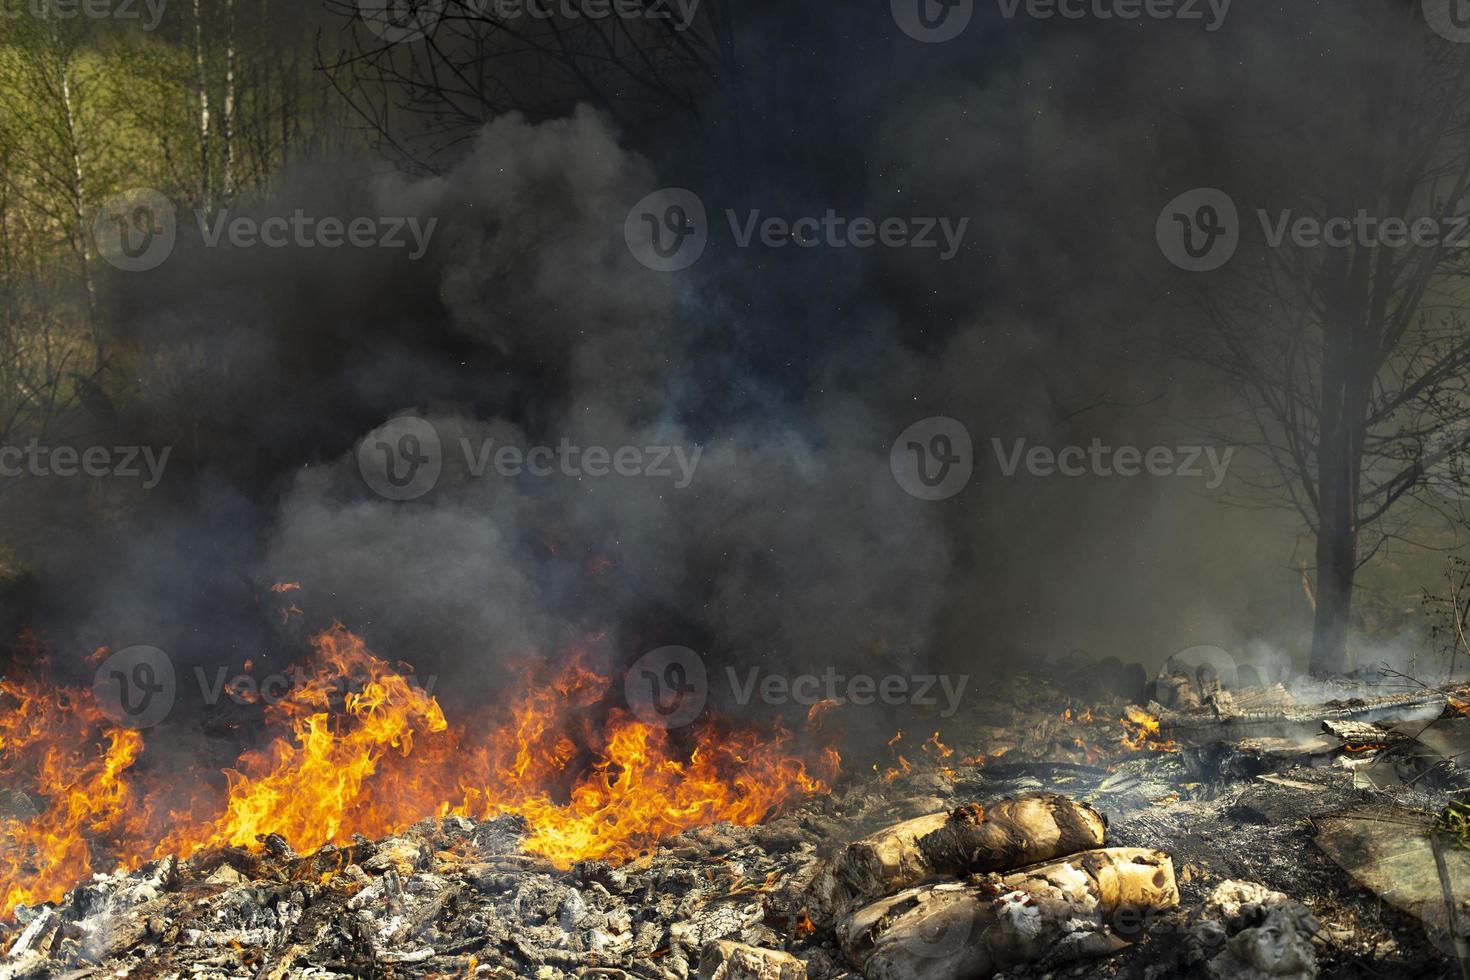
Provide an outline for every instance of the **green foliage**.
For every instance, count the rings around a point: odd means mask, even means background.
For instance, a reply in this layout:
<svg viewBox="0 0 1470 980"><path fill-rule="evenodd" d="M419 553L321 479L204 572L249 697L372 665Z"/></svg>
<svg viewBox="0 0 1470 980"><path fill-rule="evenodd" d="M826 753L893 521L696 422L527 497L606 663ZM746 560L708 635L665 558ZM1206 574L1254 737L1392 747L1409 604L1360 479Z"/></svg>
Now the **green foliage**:
<svg viewBox="0 0 1470 980"><path fill-rule="evenodd" d="M1459 802L1452 802L1436 818L1434 829L1463 849L1470 849L1470 804Z"/></svg>
<svg viewBox="0 0 1470 980"><path fill-rule="evenodd" d="M185 214L198 207L224 205L234 194L267 191L283 166L324 133L337 133L345 111L313 69L314 24L294 11L298 0L172 0L153 30L145 29L146 21L36 15L36 0L0 0L0 443L51 431L76 403L76 377L106 387L131 352L116 349L108 339L107 281L114 271L97 256L91 227L103 201L143 187L162 192Z"/></svg>

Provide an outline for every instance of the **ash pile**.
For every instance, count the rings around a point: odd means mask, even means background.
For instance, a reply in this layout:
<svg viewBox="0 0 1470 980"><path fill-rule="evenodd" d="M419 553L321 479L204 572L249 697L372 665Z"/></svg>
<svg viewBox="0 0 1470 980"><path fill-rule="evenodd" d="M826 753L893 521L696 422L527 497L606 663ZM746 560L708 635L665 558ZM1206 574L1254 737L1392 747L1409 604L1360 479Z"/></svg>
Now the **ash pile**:
<svg viewBox="0 0 1470 980"><path fill-rule="evenodd" d="M560 870L520 848L529 829L519 818L426 820L384 841L362 839L302 855L274 835L250 850L219 849L82 882L59 903L19 909L0 926L0 980L71 977L232 978L338 977L713 980L960 980L973 977L1246 980L1463 976L1470 936L1470 808L1460 804L1470 783L1470 700L1462 689L1323 690L1313 699L1278 685L1228 686L1209 673L1170 670L1146 691L1083 698L1038 678L1022 678L928 740L895 736L884 756L834 789L751 828L719 824L685 832L621 868L593 861Z"/></svg>

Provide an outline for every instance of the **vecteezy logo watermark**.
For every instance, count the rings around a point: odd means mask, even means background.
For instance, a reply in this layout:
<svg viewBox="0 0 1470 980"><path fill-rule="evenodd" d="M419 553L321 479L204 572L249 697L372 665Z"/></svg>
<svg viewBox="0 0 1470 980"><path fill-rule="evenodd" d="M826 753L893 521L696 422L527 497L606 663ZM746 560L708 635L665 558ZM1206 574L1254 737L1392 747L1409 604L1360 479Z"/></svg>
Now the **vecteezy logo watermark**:
<svg viewBox="0 0 1470 980"><path fill-rule="evenodd" d="M113 447L93 446L81 449L71 446L47 447L33 437L23 446L0 446L0 477L15 478L27 475L40 478L66 478L82 475L97 478L143 479L142 488L151 490L161 483L172 447L165 447L158 453L153 447L125 446Z"/></svg>
<svg viewBox="0 0 1470 980"><path fill-rule="evenodd" d="M1237 447L1188 446L1112 446L1095 437L1087 446L1069 445L1060 448L1031 444L1024 437L1011 440L991 438L990 442L1000 476L1011 478L1022 472L1038 478L1122 477L1129 478L1142 476L1205 479L1207 489L1217 489L1226 479ZM960 493L971 481L975 463L974 446L969 432L959 421L943 416L918 421L903 431L890 449L890 468L899 485L912 496L925 500L943 500Z"/></svg>
<svg viewBox="0 0 1470 980"><path fill-rule="evenodd" d="M231 675L228 668L218 667L212 673L198 666L192 670L204 704L214 708L226 697L236 705L245 706L257 704L272 705L288 701L296 691L311 690L313 700L330 691L341 697L364 693L371 682L368 678L342 677L326 681L311 676L298 665L286 671L257 675L249 670ZM439 675L428 675L422 678L415 674L406 674L403 679L410 686L432 697Z"/></svg>
<svg viewBox="0 0 1470 980"><path fill-rule="evenodd" d="M1470 43L1470 3L1465 0L1423 0L1423 12L1427 23L1436 33L1447 40L1457 43Z"/></svg>
<svg viewBox="0 0 1470 980"><path fill-rule="evenodd" d="M670 730L685 727L697 719L703 712L708 700L708 677L703 659L691 649L678 646L666 646L645 654L629 668L624 677L624 694L629 708L638 719L649 725Z"/></svg>
<svg viewBox="0 0 1470 980"><path fill-rule="evenodd" d="M1275 249L1288 245L1300 249L1332 248L1399 249L1410 247L1441 250L1470 248L1470 214L1410 217L1373 215L1363 208L1352 215L1327 216L1297 215L1291 208L1272 213L1263 208L1255 211L1265 246ZM1199 188L1174 198L1161 213L1155 230L1160 248L1173 264L1189 271L1211 271L1224 265L1235 253L1242 229L1235 203L1222 191L1211 188Z"/></svg>
<svg viewBox="0 0 1470 980"><path fill-rule="evenodd" d="M442 444L437 429L425 419L407 415L394 418L364 439L358 448L358 460L360 472L370 488L385 499L396 501L414 500L428 493L438 482L443 466Z"/></svg>
<svg viewBox="0 0 1470 980"><path fill-rule="evenodd" d="M1190 272L1206 272L1221 268L1236 252L1240 237L1239 217L1233 200L1223 191L1213 188L1197 188L1177 196L1164 207L1156 222L1156 240L1164 256L1175 265Z"/></svg>
<svg viewBox="0 0 1470 980"><path fill-rule="evenodd" d="M162 722L172 710L177 692L176 676L172 661L164 651L150 646L134 646L112 654L101 664L94 678L93 689L94 700L104 715L119 725L135 729L151 728Z"/></svg>
<svg viewBox="0 0 1470 980"><path fill-rule="evenodd" d="M97 20L134 21L143 19L145 11L149 19L142 29L148 32L155 30L161 22L168 0L28 0L21 6L0 8L0 19L17 19L27 16L40 20L67 20L83 18Z"/></svg>
<svg viewBox="0 0 1470 980"><path fill-rule="evenodd" d="M941 43L958 37L968 26L974 14L974 0L891 0L891 11L895 22L904 33L915 40L928 43Z"/></svg>
<svg viewBox="0 0 1470 980"><path fill-rule="evenodd" d="M157 268L172 254L177 238L177 216L171 202L159 192L149 189L138 189L109 198L99 210L93 225L93 238L99 253L108 263L121 270L131 272L147 271Z"/></svg>
<svg viewBox="0 0 1470 980"><path fill-rule="evenodd" d="M932 417L915 423L904 430L895 441L890 451L890 470L901 488L912 496L923 500L936 501L955 496L967 486L973 474L974 460L973 440L965 426L954 418Z"/></svg>
<svg viewBox="0 0 1470 980"><path fill-rule="evenodd" d="M625 242L636 259L646 267L658 272L676 272L692 266L703 254L708 244L709 230L706 210L700 198L692 191L680 187L656 191L644 197L630 210L624 225Z"/></svg>
<svg viewBox="0 0 1470 980"><path fill-rule="evenodd" d="M969 674L953 678L948 675L927 674L874 676L866 674L843 675L830 665L823 673L793 676L771 673L762 676L759 667L751 667L742 678L735 668L727 667L725 673L736 703L747 707L758 693L762 703L774 706L794 704L809 708L823 702L864 706L881 704L892 707L907 705L926 707L939 705L938 694L943 692L945 704L939 716L947 719L955 714L969 680Z"/></svg>
<svg viewBox="0 0 1470 980"><path fill-rule="evenodd" d="M1013 20L1022 15L1035 20L1081 20L1086 19L1131 21L1145 18L1157 20L1201 21L1207 33L1221 29L1233 0L996 0L997 8L1004 19ZM968 27L974 12L974 0L891 0L891 9L895 22L904 33L915 40L927 43L941 43L955 39Z"/></svg>
<svg viewBox="0 0 1470 980"><path fill-rule="evenodd" d="M93 698L104 715L115 723L134 729L152 728L164 721L176 704L179 691L179 677L171 657L156 647L139 645L113 653L99 666L93 681ZM295 692L311 689L313 699L333 691L340 697L363 693L370 682L367 678L342 677L326 682L297 667L261 676L249 671L232 674L224 666L211 671L197 665L192 671L204 706L213 708L227 698L237 706L272 705L288 701ZM407 674L404 678L409 685L432 697L439 676Z"/></svg>
<svg viewBox="0 0 1470 980"><path fill-rule="evenodd" d="M693 481L703 455L703 447L657 445L608 447L579 445L564 437L555 445L521 446L499 443L491 437L476 442L463 437L458 442L468 475L479 479L491 471L504 478L565 476L570 478L637 477L672 480L676 489L686 489ZM391 500L411 500L425 495L437 484L444 463L443 448L436 428L428 421L411 415L394 419L364 440L358 449L359 468L372 490Z"/></svg>
<svg viewBox="0 0 1470 980"><path fill-rule="evenodd" d="M901 248L938 249L940 261L952 261L963 243L970 218L954 220L946 217L848 217L829 208L822 216L771 216L758 209L741 213L732 208L723 211L734 245L744 250L758 244L770 249L810 249L822 247L836 249ZM705 205L696 195L685 189L666 189L644 197L630 212L624 224L625 239L632 254L646 267L663 272L679 271L694 264L707 248L710 232Z"/></svg>
<svg viewBox="0 0 1470 980"><path fill-rule="evenodd" d="M434 32L444 15L447 0L358 0L359 16L368 29L388 44L409 43L424 39Z"/></svg>
<svg viewBox="0 0 1470 980"><path fill-rule="evenodd" d="M335 249L340 247L400 249L409 248L411 237L413 250L408 256L409 261L417 261L425 255L438 221L432 217L422 223L418 217L400 217L314 218L298 208L290 217L274 216L260 220L246 216L232 216L230 211L223 209L212 213L202 209L195 212L201 236L207 248L216 248L225 239L235 248L250 248L258 245L275 249L290 247Z"/></svg>

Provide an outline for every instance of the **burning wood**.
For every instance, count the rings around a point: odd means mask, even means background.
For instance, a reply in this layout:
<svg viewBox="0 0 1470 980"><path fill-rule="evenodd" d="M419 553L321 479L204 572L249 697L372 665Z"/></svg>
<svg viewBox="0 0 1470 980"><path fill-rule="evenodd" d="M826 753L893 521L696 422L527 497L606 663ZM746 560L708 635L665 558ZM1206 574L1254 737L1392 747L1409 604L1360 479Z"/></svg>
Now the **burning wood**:
<svg viewBox="0 0 1470 980"><path fill-rule="evenodd" d="M1178 905L1179 896L1171 860L1160 852L1143 849L1090 850L1067 860L1006 875L991 874L976 882L941 883L910 889L861 909L839 925L838 934L844 952L869 980L960 980L990 976L1022 964L1052 965L1116 951L1128 943L1109 927L1119 913L1160 911Z"/></svg>
<svg viewBox="0 0 1470 980"><path fill-rule="evenodd" d="M1280 855L1308 819L1360 796L1355 768L1374 757L1429 785L1462 758L1470 727L1458 716L1427 726L1318 719L1312 758L1250 749L1261 738L1159 751L1172 716L1111 704L1088 705L1033 685L1014 699L1016 713L930 735L892 775L866 768L837 782L784 739L682 747L599 702L607 679L579 665L551 674L492 726L438 728L437 703L376 660L348 659L362 682L347 694L308 687L282 711L279 742L242 761L219 801L202 794L191 820L175 816L164 839L181 841L182 861L127 849L131 833L170 823L145 808L159 784L126 761L130 742L89 716L83 699L59 701L59 720L33 706L0 718L14 802L3 809L15 882L53 903L22 902L0 926L0 980L51 978L75 971L183 976L324 977L638 980L846 978L929 980L994 972L1028 975L1074 958L1117 951L1135 975L1173 976L1197 968L1235 979L1261 963L1309 976L1303 944L1341 952L1342 918L1311 935L1320 908L1277 903L1235 915L1162 912L1178 899L1173 867L1195 903L1242 863L1275 894L1324 887L1321 868L1299 879L1310 858ZM102 789L84 805L37 782L46 738L74 768L63 787ZM39 859L41 833L70 829L58 837L82 863L52 867ZM819 777L826 791L806 793L793 775L783 804L770 806L770 773ZM400 825L447 786L464 793L423 820ZM1439 879L1423 876L1426 893L1414 912L1431 921ZM339 773L362 748L373 764L359 774ZM92 878L105 859L138 869ZM315 796L300 786L303 772L324 774ZM1127 717L1146 737L1131 749ZM1079 739L1107 754L1079 757ZM1382 903L1338 873L1373 908ZM683 799L704 801L688 813L674 812ZM334 652L356 654L344 635ZM335 831L302 833L335 820ZM397 746L370 733L402 735ZM264 790L293 795L276 804Z"/></svg>
<svg viewBox="0 0 1470 980"><path fill-rule="evenodd" d="M262 710L276 737L261 751L245 752L229 771L223 798L209 796L203 771L176 778L134 771L145 750L143 734L113 725L85 692L63 689L48 681L42 664L29 676L0 683L0 777L43 803L37 816L0 815L11 845L0 852L0 909L59 898L65 889L99 869L96 842L105 842L108 859L130 867L167 854L188 855L215 848L256 848L270 836L302 852L398 832L430 814L453 814L481 819L510 814L523 817L532 828L523 848L562 869L586 859L630 860L685 829L719 821L749 826L768 818L789 802L827 789L839 761L831 751L796 752L787 732L712 725L685 748L610 702L617 686L574 656L567 667L527 676L521 698L493 726L451 725L437 701L367 649L360 638L340 627L319 634L297 689ZM170 801L155 811L146 800Z"/></svg>
<svg viewBox="0 0 1470 980"><path fill-rule="evenodd" d="M1177 744L1162 733L1160 719L1133 705L1128 705L1122 720L1125 728L1123 743L1128 749L1135 751L1177 751Z"/></svg>

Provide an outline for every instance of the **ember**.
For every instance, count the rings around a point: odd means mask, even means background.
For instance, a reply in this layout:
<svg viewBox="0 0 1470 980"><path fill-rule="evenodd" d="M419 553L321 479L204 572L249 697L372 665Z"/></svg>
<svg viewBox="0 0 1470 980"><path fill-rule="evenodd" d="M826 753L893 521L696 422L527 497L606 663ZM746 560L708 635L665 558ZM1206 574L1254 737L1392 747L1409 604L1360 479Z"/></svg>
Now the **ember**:
<svg viewBox="0 0 1470 980"><path fill-rule="evenodd" d="M1160 720L1142 709L1130 705L1125 710L1125 714L1121 721L1127 731L1122 740L1125 747L1134 751L1151 751L1174 752L1179 749L1173 740L1165 737L1162 733Z"/></svg>

